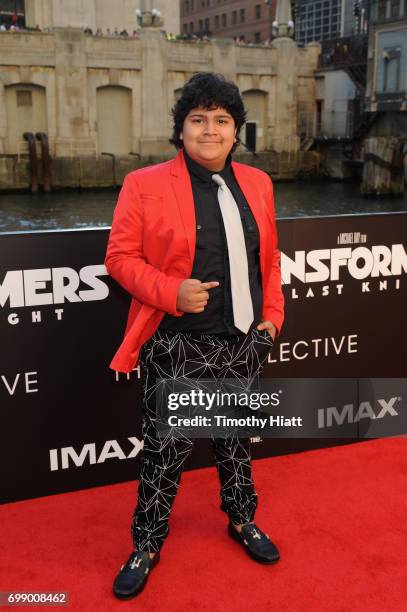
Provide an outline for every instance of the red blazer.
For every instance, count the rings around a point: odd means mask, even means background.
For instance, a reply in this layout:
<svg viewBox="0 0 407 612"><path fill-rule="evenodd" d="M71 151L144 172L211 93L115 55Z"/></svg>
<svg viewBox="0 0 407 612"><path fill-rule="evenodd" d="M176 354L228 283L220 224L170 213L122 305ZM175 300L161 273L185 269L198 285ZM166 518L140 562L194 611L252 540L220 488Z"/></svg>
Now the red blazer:
<svg viewBox="0 0 407 612"><path fill-rule="evenodd" d="M191 184L182 149L174 159L131 172L125 177L115 210L106 253L105 264L108 273L133 296L128 316L124 339L109 366L115 371L130 372L138 362L140 347L154 334L166 312L179 317L184 314L176 308L179 287L183 280L191 277L195 251L196 235L195 210ZM263 294L262 320L271 320L280 331L284 318L284 300L281 288L280 259L277 242L272 181L267 174L262 171L241 163L232 162L233 171L257 222L260 236L260 260Z"/></svg>

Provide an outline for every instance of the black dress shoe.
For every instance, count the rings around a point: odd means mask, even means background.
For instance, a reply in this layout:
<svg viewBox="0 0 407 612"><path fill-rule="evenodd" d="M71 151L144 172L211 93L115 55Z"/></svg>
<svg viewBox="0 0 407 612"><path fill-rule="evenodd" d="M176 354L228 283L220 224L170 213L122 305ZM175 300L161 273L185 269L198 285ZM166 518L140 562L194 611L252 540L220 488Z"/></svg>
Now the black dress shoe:
<svg viewBox="0 0 407 612"><path fill-rule="evenodd" d="M247 554L253 559L261 563L270 564L277 562L280 558L279 551L269 538L269 536L261 531L254 523L250 523L243 525L240 534L237 530L230 522L228 525L228 533L230 537L243 546Z"/></svg>
<svg viewBox="0 0 407 612"><path fill-rule="evenodd" d="M158 563L160 559L160 553L156 552L153 558L150 558L149 552L139 551L133 551L125 565L122 566L119 573L114 580L113 591L116 597L120 599L129 599L139 594L145 587L150 572Z"/></svg>

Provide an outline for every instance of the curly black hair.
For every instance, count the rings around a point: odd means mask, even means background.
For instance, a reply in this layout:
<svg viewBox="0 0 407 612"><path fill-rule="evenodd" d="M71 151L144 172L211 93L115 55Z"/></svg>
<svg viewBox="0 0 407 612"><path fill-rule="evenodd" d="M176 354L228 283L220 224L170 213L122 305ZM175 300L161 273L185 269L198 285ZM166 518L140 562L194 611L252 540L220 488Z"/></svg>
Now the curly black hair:
<svg viewBox="0 0 407 612"><path fill-rule="evenodd" d="M183 142L180 137L184 121L189 112L194 108L200 107L209 110L221 107L225 109L233 118L237 129L236 136L236 141L231 149L231 153L236 149L240 142L239 135L240 131L246 120L247 113L244 106L238 87L233 83L226 80L223 75L209 72L200 72L193 75L190 79L184 86L180 97L172 109L171 113L173 120L173 132L169 142L179 149L183 148Z"/></svg>

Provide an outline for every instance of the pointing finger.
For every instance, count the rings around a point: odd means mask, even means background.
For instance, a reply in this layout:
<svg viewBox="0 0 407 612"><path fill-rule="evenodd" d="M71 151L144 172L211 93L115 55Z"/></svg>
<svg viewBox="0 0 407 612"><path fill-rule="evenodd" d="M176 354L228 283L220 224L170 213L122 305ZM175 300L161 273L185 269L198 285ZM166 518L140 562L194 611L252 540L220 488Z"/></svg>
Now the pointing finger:
<svg viewBox="0 0 407 612"><path fill-rule="evenodd" d="M220 283L217 281L208 281L210 282L201 283L201 288L202 290L206 290L217 287Z"/></svg>

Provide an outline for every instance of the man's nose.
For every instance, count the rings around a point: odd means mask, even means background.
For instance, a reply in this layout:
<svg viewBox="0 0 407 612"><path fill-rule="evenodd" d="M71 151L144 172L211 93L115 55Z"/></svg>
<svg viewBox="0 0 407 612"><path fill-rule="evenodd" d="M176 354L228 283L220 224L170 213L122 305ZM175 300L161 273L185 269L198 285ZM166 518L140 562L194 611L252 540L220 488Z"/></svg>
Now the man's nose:
<svg viewBox="0 0 407 612"><path fill-rule="evenodd" d="M216 130L217 126L215 121L208 120L205 124L205 133L209 134L214 133L216 133L217 129Z"/></svg>

